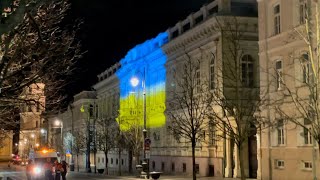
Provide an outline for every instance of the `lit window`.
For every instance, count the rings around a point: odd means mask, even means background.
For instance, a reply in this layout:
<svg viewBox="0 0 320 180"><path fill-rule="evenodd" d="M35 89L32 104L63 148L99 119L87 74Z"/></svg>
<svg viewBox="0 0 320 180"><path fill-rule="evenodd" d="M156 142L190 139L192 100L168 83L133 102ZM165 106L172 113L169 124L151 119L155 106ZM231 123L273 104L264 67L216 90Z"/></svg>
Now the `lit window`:
<svg viewBox="0 0 320 180"><path fill-rule="evenodd" d="M282 145L285 144L284 128L284 125L283 120L279 120L278 122L277 133L278 141L278 145Z"/></svg>
<svg viewBox="0 0 320 180"><path fill-rule="evenodd" d="M283 78L282 61L277 61L276 64L276 72L277 88L278 90L281 89L282 84L283 82Z"/></svg>
<svg viewBox="0 0 320 180"><path fill-rule="evenodd" d="M304 24L306 20L307 16L307 5L306 0L300 0L299 9L299 22L300 24Z"/></svg>
<svg viewBox="0 0 320 180"><path fill-rule="evenodd" d="M212 91L215 87L215 81L214 83L215 77L215 56L213 53L210 61L210 88Z"/></svg>
<svg viewBox="0 0 320 180"><path fill-rule="evenodd" d="M274 35L279 34L280 32L280 6L279 4L275 6L274 7Z"/></svg>
<svg viewBox="0 0 320 180"><path fill-rule="evenodd" d="M252 87L253 85L253 60L251 56L249 55L244 55L241 60L241 78L243 86L248 87Z"/></svg>

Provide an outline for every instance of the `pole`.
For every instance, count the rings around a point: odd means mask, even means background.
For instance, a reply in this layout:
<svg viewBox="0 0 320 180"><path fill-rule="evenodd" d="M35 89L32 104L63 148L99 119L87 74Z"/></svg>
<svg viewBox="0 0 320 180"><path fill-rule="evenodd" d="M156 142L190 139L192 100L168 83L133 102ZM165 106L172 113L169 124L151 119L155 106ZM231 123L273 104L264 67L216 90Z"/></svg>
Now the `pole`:
<svg viewBox="0 0 320 180"><path fill-rule="evenodd" d="M144 115L143 113L144 127L143 131L144 141L144 160L146 161L147 165L147 179L149 179L149 159L147 159L146 154L146 148L145 148L146 146L145 141L147 137L147 133L146 120L146 112L147 114L146 109L146 70L144 67L143 83L143 109Z"/></svg>

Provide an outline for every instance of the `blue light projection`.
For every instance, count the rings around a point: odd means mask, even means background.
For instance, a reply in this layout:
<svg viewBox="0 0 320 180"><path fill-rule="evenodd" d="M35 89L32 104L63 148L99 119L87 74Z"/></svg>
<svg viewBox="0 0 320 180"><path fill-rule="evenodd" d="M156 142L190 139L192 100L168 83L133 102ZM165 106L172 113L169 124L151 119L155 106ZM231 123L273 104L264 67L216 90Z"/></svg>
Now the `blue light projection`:
<svg viewBox="0 0 320 180"><path fill-rule="evenodd" d="M125 57L120 61L121 67L116 73L116 74L120 81L120 106L119 115L117 119L118 122L122 131L128 130L134 126L143 126L143 88L145 83L146 95L146 111L147 119L146 124L147 128L153 128L165 125L165 117L164 113L165 109L165 92L166 72L165 65L167 57L161 48L164 44L168 42L168 34L165 32L157 35L156 37L136 46L129 51ZM131 83L134 82L135 86Z"/></svg>

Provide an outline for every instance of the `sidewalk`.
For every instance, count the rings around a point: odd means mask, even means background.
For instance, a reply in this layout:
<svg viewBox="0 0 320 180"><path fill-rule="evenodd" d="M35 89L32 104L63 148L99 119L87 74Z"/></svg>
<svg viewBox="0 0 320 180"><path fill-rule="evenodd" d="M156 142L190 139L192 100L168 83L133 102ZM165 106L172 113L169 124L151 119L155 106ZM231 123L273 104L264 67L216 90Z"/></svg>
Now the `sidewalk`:
<svg viewBox="0 0 320 180"><path fill-rule="evenodd" d="M72 171L74 172L68 172L71 174L77 173L79 174L83 174L83 176L98 177L103 178L101 177L105 177L105 179L119 179L134 180L138 180L143 178L138 178L137 176L133 175L129 176L129 175L118 176L112 175L97 174L93 173L80 172L76 172ZM192 180L192 177L190 176L183 176L175 175L177 176L171 175L161 175L159 179L160 180ZM197 180L238 180L241 178L232 178L214 177L201 177L197 176ZM249 180L253 180L255 179L251 179ZM151 176L150 179L151 180Z"/></svg>

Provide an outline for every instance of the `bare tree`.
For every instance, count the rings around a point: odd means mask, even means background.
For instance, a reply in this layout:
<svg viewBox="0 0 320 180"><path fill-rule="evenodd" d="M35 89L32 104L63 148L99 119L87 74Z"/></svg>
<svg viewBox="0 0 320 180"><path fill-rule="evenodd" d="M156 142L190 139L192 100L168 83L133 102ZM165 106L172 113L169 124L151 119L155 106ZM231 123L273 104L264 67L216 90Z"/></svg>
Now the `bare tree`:
<svg viewBox="0 0 320 180"><path fill-rule="evenodd" d="M115 133L113 132L117 131L117 129L115 125L115 121L114 119L105 117L106 118L98 118L97 123L98 124L97 129L97 150L103 151L104 152L106 161L105 162L105 174L108 174L108 164L107 160L108 158L108 154L111 149L115 147Z"/></svg>
<svg viewBox="0 0 320 180"><path fill-rule="evenodd" d="M288 121L298 126L297 130L299 135L304 140L304 144L313 144L312 159L313 178L317 180L316 166L318 163L318 156L320 145L320 75L320 28L319 13L320 1L307 0L300 6L300 23L291 33L286 43L295 42L303 42L297 49L293 49L290 56L292 64L289 64L290 71L286 74L275 69L275 81L278 87L281 87L282 93L275 101L274 108L280 119ZM301 51L301 48L305 48L303 52L299 54L293 51Z"/></svg>
<svg viewBox="0 0 320 180"><path fill-rule="evenodd" d="M207 128L207 120L210 113L213 100L213 97L206 82L200 82L200 59L196 59L192 58L189 54L184 54L184 61L178 65L182 69L178 69L172 70L173 82L175 87L173 90L169 90L168 94L167 109L166 113L168 117L168 129L174 137L178 142L185 142L191 145L192 151L192 155L193 179L196 180L195 155L195 148L201 144L204 141L205 133L204 133Z"/></svg>
<svg viewBox="0 0 320 180"><path fill-rule="evenodd" d="M51 0L45 1L27 1L21 0L21 8L24 10L16 14L12 12L11 17L15 19L13 23L4 24L8 31L2 32L0 42L0 104L8 111L13 111L22 104L32 104L37 103L38 98L26 98L21 95L26 88L33 84L40 82L45 84L46 106L47 110L55 110L65 97L62 95L65 91L63 89L67 83L66 81L73 71L76 60L81 57L80 44L75 37L76 32L79 28L79 21L67 28L61 24L70 6L66 1ZM1 114L2 117L11 113ZM1 124L6 123L0 118Z"/></svg>
<svg viewBox="0 0 320 180"><path fill-rule="evenodd" d="M233 17L217 17L216 20L217 24L216 31L221 33L222 49L221 59L217 59L218 65L218 71L215 75L217 80L217 86L214 91L214 96L213 101L214 107L210 119L215 125L216 129L223 133L217 135L231 142L231 151L233 152L234 143L237 148L238 161L240 166L240 177L244 180L246 176L244 164L245 160L244 158L248 145L248 139L256 134L256 130L264 119L258 115L259 109L265 101L262 100L265 95L259 91L259 79L256 75L260 72L258 70L259 64L258 60L252 57L257 53L257 49L250 52L249 47L246 47L244 42L256 43L258 40L257 35L257 31L244 19ZM212 57L215 58L217 55L213 53Z"/></svg>
<svg viewBox="0 0 320 180"><path fill-rule="evenodd" d="M83 154L83 152L84 152L86 148L86 144L87 144L85 140L84 142L85 137L84 132L79 129L73 132L73 137L71 138L72 140L72 150L73 154L77 155L76 156L77 168L78 173L79 171L79 158L78 160L79 155Z"/></svg>

